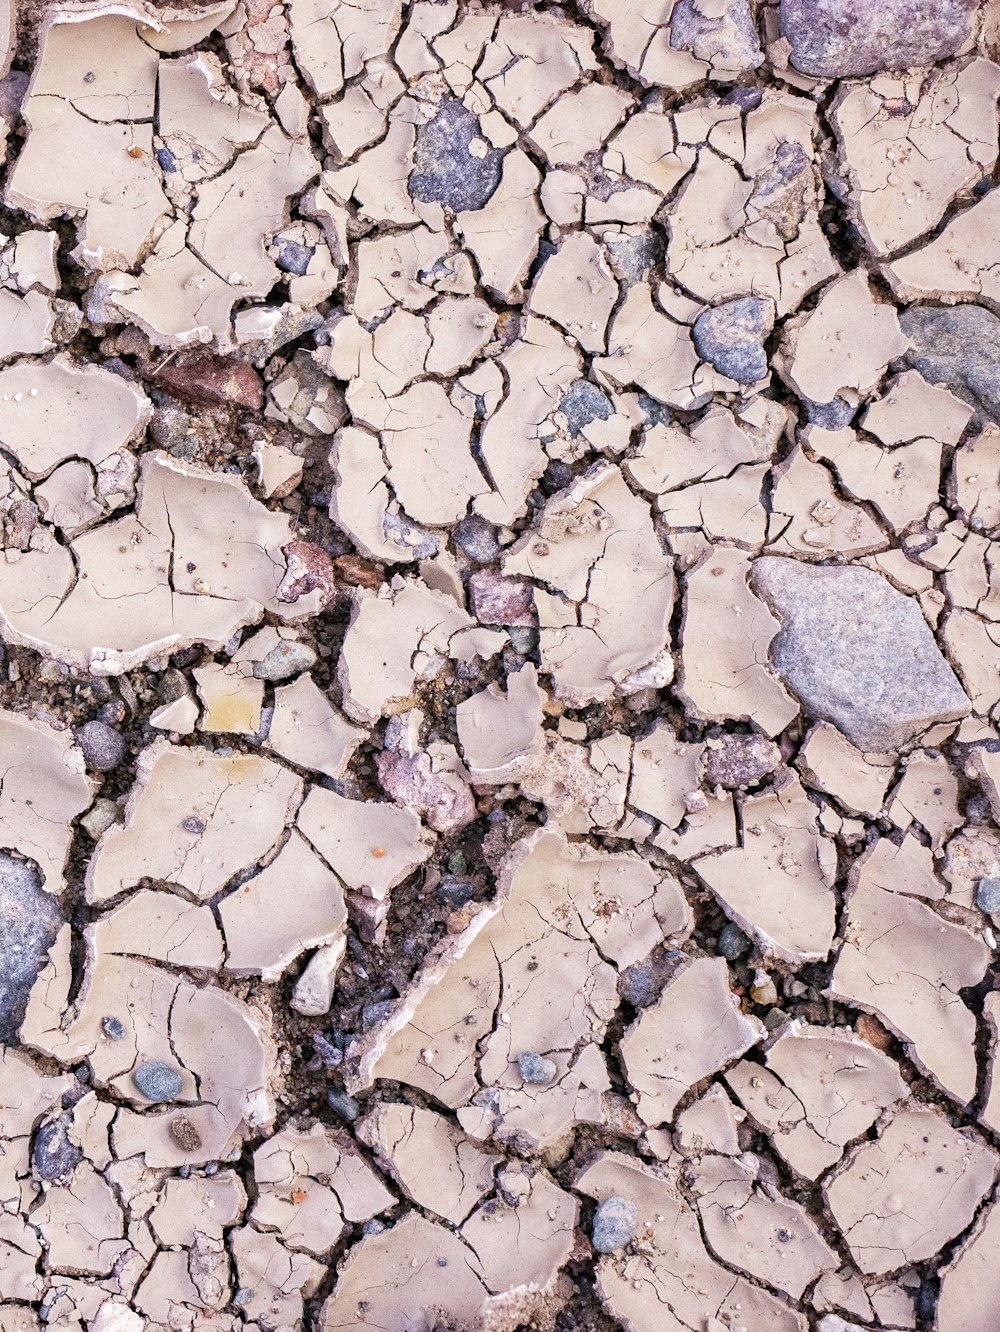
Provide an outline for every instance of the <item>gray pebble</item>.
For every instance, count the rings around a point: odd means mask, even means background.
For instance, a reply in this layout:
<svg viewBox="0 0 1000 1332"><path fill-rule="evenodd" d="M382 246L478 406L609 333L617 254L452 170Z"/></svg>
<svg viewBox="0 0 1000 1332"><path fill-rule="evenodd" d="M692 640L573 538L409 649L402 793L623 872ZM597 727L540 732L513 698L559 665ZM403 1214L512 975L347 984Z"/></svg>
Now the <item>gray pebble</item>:
<svg viewBox="0 0 1000 1332"><path fill-rule="evenodd" d="M676 972L678 964L684 955L673 950L656 952L620 972L618 980L618 990L621 997L637 1008L647 1008L658 998L666 984Z"/></svg>
<svg viewBox="0 0 1000 1332"><path fill-rule="evenodd" d="M277 266L284 271L296 276L301 276L306 274L310 262L315 252L313 248L285 238L280 238L277 242L279 249L277 260Z"/></svg>
<svg viewBox="0 0 1000 1332"><path fill-rule="evenodd" d="M545 1085L552 1083L558 1072L557 1066L554 1061L548 1059L534 1052L529 1051L519 1054L518 1059L518 1065L521 1076L525 1082L530 1084Z"/></svg>
<svg viewBox="0 0 1000 1332"><path fill-rule="evenodd" d="M592 1243L598 1253L610 1253L625 1246L635 1235L637 1223L637 1208L635 1203L614 1195L599 1207L595 1215L592 1230Z"/></svg>
<svg viewBox="0 0 1000 1332"><path fill-rule="evenodd" d="M750 942L746 936L735 923L729 922L722 929L719 936L717 948L718 954L728 961L733 962L745 954L749 950Z"/></svg>
<svg viewBox="0 0 1000 1332"><path fill-rule="evenodd" d="M89 770L99 772L108 772L119 766L125 758L128 752L126 742L120 734L104 722L95 720L88 722L78 730L76 737L84 756L86 765Z"/></svg>
<svg viewBox="0 0 1000 1332"><path fill-rule="evenodd" d="M490 564L499 557L501 550L495 526L478 515L469 515L456 524L451 535L458 550L468 558L480 564Z"/></svg>
<svg viewBox="0 0 1000 1332"><path fill-rule="evenodd" d="M1000 912L1000 877L989 876L979 880L976 892L976 903L980 910L991 915Z"/></svg>
<svg viewBox="0 0 1000 1332"><path fill-rule="evenodd" d="M763 343L773 327L775 310L772 300L756 297L742 297L704 311L695 322L692 332L699 355L714 366L720 373L740 383L749 384L765 378L767 371L767 359Z"/></svg>
<svg viewBox="0 0 1000 1332"><path fill-rule="evenodd" d="M254 678L272 682L280 682L312 668L318 660L317 653L307 644L294 640L284 640L260 660L253 663L252 671Z"/></svg>
<svg viewBox="0 0 1000 1332"><path fill-rule="evenodd" d="M121 1040L125 1034L125 1029L123 1024L117 1017L111 1016L107 1016L102 1019L101 1023L103 1034L113 1041Z"/></svg>
<svg viewBox="0 0 1000 1332"><path fill-rule="evenodd" d="M575 438L580 435L585 426L596 420L607 420L614 414L614 407L609 397L595 384L582 379L575 382L563 396L559 403L559 409L566 417L570 433Z"/></svg>
<svg viewBox="0 0 1000 1332"><path fill-rule="evenodd" d="M765 737L757 734L725 733L718 737L716 743L709 744L705 752L705 780L709 786L720 785L727 789L738 789L756 784L781 765L781 752L778 746Z"/></svg>
<svg viewBox="0 0 1000 1332"><path fill-rule="evenodd" d="M827 430L839 430L847 427L855 415L856 407L843 398L838 396L826 403L818 403L806 398L805 403L809 422Z"/></svg>
<svg viewBox="0 0 1000 1332"><path fill-rule="evenodd" d="M383 1000L366 1005L361 1009L362 1031L369 1031L385 1019L395 1006L395 1000Z"/></svg>
<svg viewBox="0 0 1000 1332"><path fill-rule="evenodd" d="M518 656L528 656L538 648L539 634L537 628L526 626L512 626L507 629L512 647Z"/></svg>
<svg viewBox="0 0 1000 1332"><path fill-rule="evenodd" d="M68 1136L69 1116L63 1116L41 1126L36 1135L32 1150L32 1164L38 1177L47 1181L61 1179L70 1174L82 1158L82 1151L70 1141Z"/></svg>
<svg viewBox="0 0 1000 1332"><path fill-rule="evenodd" d="M330 1089L327 1094L328 1106L340 1117L351 1124L359 1117L360 1109L358 1101L346 1093Z"/></svg>
<svg viewBox="0 0 1000 1332"><path fill-rule="evenodd" d="M133 1073L133 1081L138 1090L149 1100L157 1102L173 1101L180 1094L183 1080L177 1071L161 1061L153 1060L138 1066Z"/></svg>

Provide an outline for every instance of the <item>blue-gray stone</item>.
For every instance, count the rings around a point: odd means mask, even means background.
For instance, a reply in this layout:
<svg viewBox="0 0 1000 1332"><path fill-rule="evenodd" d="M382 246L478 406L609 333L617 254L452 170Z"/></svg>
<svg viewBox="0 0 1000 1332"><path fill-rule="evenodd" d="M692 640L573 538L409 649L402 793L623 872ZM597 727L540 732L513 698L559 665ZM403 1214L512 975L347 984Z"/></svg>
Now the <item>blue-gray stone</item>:
<svg viewBox="0 0 1000 1332"><path fill-rule="evenodd" d="M291 639L284 639L259 660L253 662L252 671L254 678L272 682L281 682L312 668L318 660L318 656L314 649L306 643Z"/></svg>
<svg viewBox="0 0 1000 1332"><path fill-rule="evenodd" d="M734 922L728 922L720 932L717 947L718 954L728 961L735 961L742 956L749 950L750 942L747 937Z"/></svg>
<svg viewBox="0 0 1000 1332"><path fill-rule="evenodd" d="M350 1123L356 1121L360 1113L360 1106L357 1100L345 1092L330 1089L327 1094L328 1105L342 1119Z"/></svg>
<svg viewBox="0 0 1000 1332"><path fill-rule="evenodd" d="M68 1131L70 1120L69 1116L60 1116L59 1118L44 1124L38 1129L32 1149L32 1165L39 1178L48 1181L61 1179L71 1173L82 1157L82 1151L68 1139Z"/></svg>
<svg viewBox="0 0 1000 1332"><path fill-rule="evenodd" d="M108 1015L104 1017L101 1024L104 1035L109 1039L113 1041L121 1040L125 1034L125 1029L123 1024L117 1017Z"/></svg>
<svg viewBox="0 0 1000 1332"><path fill-rule="evenodd" d="M990 876L979 880L976 892L976 903L980 910L991 915L1000 912L1000 877Z"/></svg>
<svg viewBox="0 0 1000 1332"><path fill-rule="evenodd" d="M774 325L775 305L770 299L748 296L729 301L703 312L694 323L693 338L699 355L722 374L739 383L750 384L763 379L767 373L767 359L763 344Z"/></svg>
<svg viewBox="0 0 1000 1332"><path fill-rule="evenodd" d="M592 1230L592 1246L600 1253L610 1253L625 1246L635 1235L637 1223L637 1208L635 1203L617 1196L613 1196L599 1206L595 1215Z"/></svg>
<svg viewBox="0 0 1000 1332"><path fill-rule="evenodd" d="M469 515L458 522L452 530L452 539L458 550L468 558L479 564L488 564L498 559L502 549L499 542L496 527L485 519L478 515Z"/></svg>
<svg viewBox="0 0 1000 1332"><path fill-rule="evenodd" d="M134 1085L148 1099L155 1102L168 1102L176 1099L182 1089L182 1078L176 1070L162 1061L153 1060L139 1065L132 1074Z"/></svg>
<svg viewBox="0 0 1000 1332"><path fill-rule="evenodd" d="M974 426L983 424L984 416L1000 423L1000 321L995 314L976 304L960 304L944 308L926 305L914 305L900 314L900 327L912 346L906 358L928 382L944 385L977 410Z"/></svg>
<svg viewBox="0 0 1000 1332"><path fill-rule="evenodd" d="M434 118L417 129L414 151L414 168L409 177L409 192L414 199L428 203L441 203L456 212L482 209L500 184L503 152L486 142L477 116L454 97L442 101ZM486 145L482 156L473 155L468 149L475 139Z"/></svg>
<svg viewBox="0 0 1000 1332"><path fill-rule="evenodd" d="M827 430L839 430L847 427L853 419L857 408L839 396L826 403L817 403L806 399L806 409L809 422Z"/></svg>
<svg viewBox="0 0 1000 1332"><path fill-rule="evenodd" d="M557 1066L554 1061L548 1059L534 1052L529 1051L518 1055L518 1063L520 1075L526 1083L540 1085L547 1085L553 1082L558 1072Z"/></svg>
<svg viewBox="0 0 1000 1332"><path fill-rule="evenodd" d="M581 434L585 426L596 420L607 420L614 414L614 407L608 396L597 385L582 379L575 382L563 396L559 403L559 409L566 417L570 434L575 438Z"/></svg>
<svg viewBox="0 0 1000 1332"><path fill-rule="evenodd" d="M278 248L277 265L280 269L295 276L305 276L314 253L312 248L289 239L278 238L276 243Z"/></svg>
<svg viewBox="0 0 1000 1332"><path fill-rule="evenodd" d="M54 941L62 919L57 896L43 890L41 878L34 866L0 851L0 1044L15 1044L30 991L40 971L46 963L48 951Z"/></svg>

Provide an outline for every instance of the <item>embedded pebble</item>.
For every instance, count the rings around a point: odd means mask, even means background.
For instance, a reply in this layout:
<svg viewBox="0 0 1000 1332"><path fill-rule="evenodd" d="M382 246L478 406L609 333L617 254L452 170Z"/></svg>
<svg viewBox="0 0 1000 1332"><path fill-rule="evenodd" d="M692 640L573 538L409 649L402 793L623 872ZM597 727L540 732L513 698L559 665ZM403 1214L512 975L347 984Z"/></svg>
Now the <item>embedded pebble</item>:
<svg viewBox="0 0 1000 1332"><path fill-rule="evenodd" d="M67 1116L60 1117L43 1125L37 1131L32 1149L32 1165L39 1178L46 1181L54 1181L68 1176L83 1158L83 1153L77 1145L70 1141L68 1134L70 1122Z"/></svg>
<svg viewBox="0 0 1000 1332"><path fill-rule="evenodd" d="M253 661L252 671L254 678L272 682L280 682L311 669L318 660L317 654L308 644L295 640L284 639L259 661Z"/></svg>
<svg viewBox="0 0 1000 1332"><path fill-rule="evenodd" d="M638 1211L635 1203L621 1197L613 1196L601 1204L596 1211L591 1232L593 1246L597 1252L607 1254L622 1248L634 1238L637 1226Z"/></svg>
<svg viewBox="0 0 1000 1332"><path fill-rule="evenodd" d="M198 1151L202 1145L202 1139L195 1125L190 1118L184 1115L176 1115L169 1121L169 1128L171 1136L184 1151Z"/></svg>
<svg viewBox="0 0 1000 1332"><path fill-rule="evenodd" d="M976 905L984 912L991 915L1000 912L1000 877L990 876L979 880L976 890Z"/></svg>
<svg viewBox="0 0 1000 1332"><path fill-rule="evenodd" d="M559 1071L555 1062L531 1051L519 1053L517 1061L520 1074L526 1083L542 1085L551 1084Z"/></svg>
<svg viewBox="0 0 1000 1332"><path fill-rule="evenodd" d="M701 314L693 325L693 338L699 354L722 374L742 384L752 384L766 377L769 368L763 344L774 325L774 304L769 300L756 297L744 297L720 305Z"/></svg>
<svg viewBox="0 0 1000 1332"><path fill-rule="evenodd" d="M154 1060L139 1065L133 1072L133 1081L138 1090L149 1100L157 1102L166 1102L174 1100L179 1096L183 1085L181 1076L176 1070L163 1062Z"/></svg>

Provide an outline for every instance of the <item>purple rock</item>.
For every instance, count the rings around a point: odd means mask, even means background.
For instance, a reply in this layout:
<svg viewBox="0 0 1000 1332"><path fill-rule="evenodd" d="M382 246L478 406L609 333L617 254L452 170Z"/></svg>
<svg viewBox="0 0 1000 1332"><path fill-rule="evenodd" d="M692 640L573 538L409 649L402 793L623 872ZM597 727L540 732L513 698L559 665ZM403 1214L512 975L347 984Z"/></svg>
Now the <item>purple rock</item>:
<svg viewBox="0 0 1000 1332"><path fill-rule="evenodd" d="M884 70L901 70L929 64L952 55L968 38L979 0L842 0L781 0L779 14L780 32L791 43L791 64L800 71L825 78L861 76Z"/></svg>

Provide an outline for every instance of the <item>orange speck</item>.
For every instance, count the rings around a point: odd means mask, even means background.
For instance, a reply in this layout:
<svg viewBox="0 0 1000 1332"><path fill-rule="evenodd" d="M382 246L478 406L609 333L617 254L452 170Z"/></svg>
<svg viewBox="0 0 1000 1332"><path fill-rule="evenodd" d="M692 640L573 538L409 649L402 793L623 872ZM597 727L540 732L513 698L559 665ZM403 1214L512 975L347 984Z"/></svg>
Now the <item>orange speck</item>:
<svg viewBox="0 0 1000 1332"><path fill-rule="evenodd" d="M384 857L385 853L384 849L381 847L375 847L372 854L376 858L380 858Z"/></svg>
<svg viewBox="0 0 1000 1332"><path fill-rule="evenodd" d="M128 151L129 156L134 159L141 159L143 155L143 149L137 145L133 145Z"/></svg>
<svg viewBox="0 0 1000 1332"><path fill-rule="evenodd" d="M292 1201L297 1205L305 1201L307 1197L307 1192L301 1189L294 1189L291 1194Z"/></svg>

